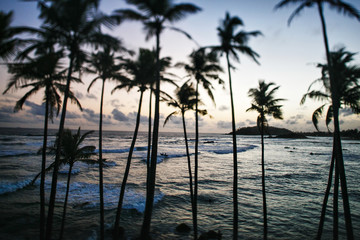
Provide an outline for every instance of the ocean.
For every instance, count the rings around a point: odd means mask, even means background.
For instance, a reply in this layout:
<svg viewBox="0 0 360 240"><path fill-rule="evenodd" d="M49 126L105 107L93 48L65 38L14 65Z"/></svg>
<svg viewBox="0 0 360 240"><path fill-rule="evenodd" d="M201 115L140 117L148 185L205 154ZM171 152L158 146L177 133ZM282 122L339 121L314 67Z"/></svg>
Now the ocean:
<svg viewBox="0 0 360 240"><path fill-rule="evenodd" d="M310 137L306 139L265 138L265 156L266 188L268 211L268 239L315 239L327 180L332 150L332 139L327 137ZM37 239L39 232L39 180L32 186L27 186L40 170L42 156L37 153L42 145L42 129L22 129L1 129L0 134L0 239ZM160 133L159 144L155 200L151 228L153 239L193 239L193 233L178 233L175 229L178 224L185 223L192 227L192 220L185 143L182 133ZM232 239L232 143L231 136L222 134L200 134L199 155L199 184L198 217L199 234L210 230L220 231L223 239ZM239 187L238 191L239 213L239 239L262 239L263 230L261 180L261 153L260 136L238 136L238 145ZM99 233L98 164L90 165L77 161L72 172L64 239L98 239ZM104 168L104 190L106 239L111 239L111 229L114 221L121 183L133 132L104 131L103 140L103 156L106 160ZM138 136L127 185L120 225L126 229L126 239L134 239L140 233L145 205L147 132L141 132ZM343 140L343 150L352 218L355 239L360 239L360 140ZM54 239L58 236L66 186L68 167L64 166L60 169L55 212ZM324 230L323 239L332 239L332 195L330 195ZM339 239L346 239L341 196L339 196ZM98 146L97 131L86 140L85 145ZM51 179L51 172L46 177L46 202L49 198ZM189 139L192 163L194 159L194 135L190 134ZM53 144L55 137L55 130L50 130L49 144ZM48 165L53 161L53 157L48 155Z"/></svg>

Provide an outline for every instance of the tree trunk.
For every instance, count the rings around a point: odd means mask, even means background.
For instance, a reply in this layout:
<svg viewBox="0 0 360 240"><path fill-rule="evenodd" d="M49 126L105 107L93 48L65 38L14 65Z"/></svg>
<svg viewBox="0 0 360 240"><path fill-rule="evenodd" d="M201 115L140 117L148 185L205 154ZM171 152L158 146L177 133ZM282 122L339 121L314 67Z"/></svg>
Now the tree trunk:
<svg viewBox="0 0 360 240"><path fill-rule="evenodd" d="M336 161L335 163L335 170L334 183L334 187L333 206L333 240L338 240L338 204L339 186L339 173Z"/></svg>
<svg viewBox="0 0 360 240"><path fill-rule="evenodd" d="M44 124L43 140L42 157L41 171L40 192L40 238L41 240L45 239L45 183L46 163L46 152L47 144L48 126L49 106L49 98L48 100L49 95L48 86L45 91L46 91L45 113Z"/></svg>
<svg viewBox="0 0 360 240"><path fill-rule="evenodd" d="M322 207L322 209L319 224L318 231L317 235L316 240L321 240L322 232L325 219L326 210L328 199L330 193L332 182L332 178L334 167L335 158L334 155L334 149L332 155L332 156L329 173L327 187L326 189Z"/></svg>
<svg viewBox="0 0 360 240"><path fill-rule="evenodd" d="M61 228L59 240L61 240L63 237L65 223L66 215L67 204L69 191L70 181L73 164L70 163L69 165L69 169L67 181L66 193L65 198L63 210L62 222L61 223Z"/></svg>
<svg viewBox="0 0 360 240"><path fill-rule="evenodd" d="M185 118L185 114L182 110L182 120L183 124L184 136L185 141L187 158L188 166L189 179L190 195L191 204L192 210L193 223L193 227L195 230L195 225L194 206L194 201L193 184L191 167L191 163L189 150L187 134L186 127ZM194 234L194 239L198 239L195 236ZM194 232L195 234L195 231Z"/></svg>
<svg viewBox="0 0 360 240"><path fill-rule="evenodd" d="M150 88L150 92L149 107L149 111L148 128L148 140L147 157L146 163L147 165L147 179L149 176L150 169L150 165L151 147L151 137L152 121L152 96L153 92L152 88ZM147 184L149 182L148 178L147 180Z"/></svg>
<svg viewBox="0 0 360 240"><path fill-rule="evenodd" d="M148 186L146 196L146 202L145 207L144 218L142 227L141 232L141 239L145 240L149 238L149 236L153 206L154 196L155 192L156 176L157 156L158 144L159 120L160 110L160 63L159 59L160 49L160 29L156 29L156 65L157 69L156 74L155 103L154 126L153 131L153 142L152 147L150 168L148 182Z"/></svg>
<svg viewBox="0 0 360 240"><path fill-rule="evenodd" d="M193 212L194 220L193 218L194 224L194 239L197 239L198 233L197 213L198 211L197 205L198 201L198 151L199 135L198 116L198 89L199 81L197 78L196 87L196 91L195 120L195 160L194 179L194 197L193 201L194 207Z"/></svg>
<svg viewBox="0 0 360 240"><path fill-rule="evenodd" d="M264 230L263 228L264 234L264 239L267 239L267 231L268 233L267 224L267 209L266 198L265 179L265 172L264 153L264 113L261 113L261 140L262 154L261 158L262 172L262 186L263 204L263 218Z"/></svg>
<svg viewBox="0 0 360 240"><path fill-rule="evenodd" d="M230 64L229 55L227 52L226 54L227 63L228 67L229 83L230 93L231 105L232 123L232 127L233 149L233 239L236 240L238 237L238 202L237 198L238 192L238 176L237 155L237 145L236 136L235 117L233 95L231 78L231 74L230 70L231 70Z"/></svg>
<svg viewBox="0 0 360 240"><path fill-rule="evenodd" d="M348 239L354 239L349 201L347 187L343 157L342 150L340 134L339 113L340 104L338 95L336 89L335 79L333 77L332 63L330 54L328 41L326 29L325 19L323 13L322 5L320 1L318 1L318 10L321 20L324 42L329 71L330 84L332 101L333 110L334 132L334 145L336 164L338 168L340 180L345 220L347 235Z"/></svg>
<svg viewBox="0 0 360 240"><path fill-rule="evenodd" d="M118 205L116 215L114 227L114 239L118 239L119 235L119 226L122 207L125 191L127 180L129 174L132 156L134 149L137 137L139 127L140 123L141 109L143 95L143 91L141 91L138 110L136 121L136 124L130 149L129 152L126 166L121 187Z"/></svg>
<svg viewBox="0 0 360 240"><path fill-rule="evenodd" d="M46 231L46 238L47 240L51 240L53 220L54 211L55 205L57 182L58 172L60 161L60 151L62 138L65 122L67 105L67 101L69 96L69 92L71 80L73 64L74 59L72 54L71 53L69 66L66 86L64 96L62 111L59 127L58 136L58 140L56 148L56 152L54 168L52 176L52 180L50 196L49 203L47 220Z"/></svg>
<svg viewBox="0 0 360 240"><path fill-rule="evenodd" d="M99 184L100 204L100 239L103 240L104 238L105 229L104 224L104 203L103 184L103 168L102 149L102 129L103 109L103 103L104 93L105 83L105 79L103 79L102 86L101 96L100 109L99 129Z"/></svg>

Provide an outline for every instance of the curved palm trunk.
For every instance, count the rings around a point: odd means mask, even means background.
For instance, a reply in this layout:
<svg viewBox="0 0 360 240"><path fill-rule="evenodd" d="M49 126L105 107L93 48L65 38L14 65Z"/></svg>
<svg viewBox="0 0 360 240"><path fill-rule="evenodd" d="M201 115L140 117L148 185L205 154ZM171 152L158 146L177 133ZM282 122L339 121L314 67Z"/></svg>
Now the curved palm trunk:
<svg viewBox="0 0 360 240"><path fill-rule="evenodd" d="M160 63L159 59L160 51L160 29L157 29L156 36L156 65L157 69L156 74L155 102L154 124L153 133L153 142L152 147L151 158L147 188L147 192L143 224L141 231L141 239L148 239L150 230L151 220L155 190L156 176L157 157L158 143L159 121L160 109Z"/></svg>
<svg viewBox="0 0 360 240"><path fill-rule="evenodd" d="M64 96L62 112L59 126L58 137L58 142L56 148L56 152L54 168L52 178L51 190L49 202L47 221L46 230L46 239L49 240L51 239L52 231L53 219L55 204L56 193L57 187L57 182L58 172L60 160L60 149L62 138L65 122L67 105L67 101L69 96L69 92L72 73L73 63L74 59L73 54L71 54L69 66L66 86Z"/></svg>
<svg viewBox="0 0 360 240"><path fill-rule="evenodd" d="M103 168L102 149L102 129L103 109L103 103L104 93L105 83L105 79L103 79L102 86L101 96L100 109L99 129L99 184L100 204L100 239L103 240L104 238L104 206L103 187Z"/></svg>
<svg viewBox="0 0 360 240"><path fill-rule="evenodd" d="M198 231L197 216L198 208L197 210L198 194L198 149L199 135L198 116L198 88L199 82L197 79L196 87L196 91L195 120L195 160L194 179L194 194L193 205L194 205L193 209L193 213L194 219L193 218L194 226L194 239L197 239Z"/></svg>
<svg viewBox="0 0 360 240"><path fill-rule="evenodd" d="M193 221L193 226L195 230L194 213L194 201L193 184L191 167L191 163L189 150L187 134L186 127L185 118L185 114L182 110L182 120L184 133L184 137L185 141L187 158L188 166L189 179L190 197L192 209ZM196 237L195 239L197 239Z"/></svg>
<svg viewBox="0 0 360 240"><path fill-rule="evenodd" d="M231 104L232 124L232 128L233 150L233 238L234 240L238 238L238 202L237 198L238 192L238 176L237 155L237 146L236 135L235 118L234 107L233 94L232 87L231 74L230 70L231 70L230 64L229 55L227 52L226 55L227 63L228 67L229 83L230 92Z"/></svg>
<svg viewBox="0 0 360 240"><path fill-rule="evenodd" d="M70 183L71 173L73 165L74 164L70 164L69 167L69 169L67 181L66 193L65 198L63 210L62 220L61 224L61 228L59 240L61 240L63 237L65 223L66 215L67 204L69 191Z"/></svg>
<svg viewBox="0 0 360 240"><path fill-rule="evenodd" d="M40 238L41 240L45 238L45 183L46 163L46 149L47 145L48 125L49 107L48 94L48 88L46 88L46 96L45 109L44 128L43 139L42 158L41 171L40 192Z"/></svg>
<svg viewBox="0 0 360 240"><path fill-rule="evenodd" d="M141 108L143 96L143 91L141 91L138 110L136 121L136 124L132 141L128 156L127 162L123 179L121 186L120 194L119 199L117 210L114 227L114 239L118 239L119 237L119 226L120 218L125 191L127 180L129 174L132 156L134 149L137 137L139 126L140 124Z"/></svg>
<svg viewBox="0 0 360 240"><path fill-rule="evenodd" d="M344 212L345 220L347 235L348 239L354 239L349 201L347 187L343 157L342 150L340 134L339 113L340 102L339 101L339 96L337 96L335 82L333 78L333 74L331 58L330 54L328 41L326 29L325 19L323 13L321 1L317 1L318 9L321 20L324 41L327 59L329 70L330 84L332 101L333 109L334 131L334 146L336 163L339 173L343 203Z"/></svg>
<svg viewBox="0 0 360 240"><path fill-rule="evenodd" d="M261 158L262 172L262 186L263 204L263 227L264 234L263 238L266 239L267 239L267 231L268 233L267 224L267 206L266 199L265 180L265 172L264 153L264 115L262 112L261 117L261 140L262 154Z"/></svg>
<svg viewBox="0 0 360 240"><path fill-rule="evenodd" d="M333 150L330 167L327 186L324 198L322 208L319 224L316 240L321 240L321 239L325 217L326 210L328 199L330 193L332 182L332 178L334 167L335 158L334 154L334 150Z"/></svg>

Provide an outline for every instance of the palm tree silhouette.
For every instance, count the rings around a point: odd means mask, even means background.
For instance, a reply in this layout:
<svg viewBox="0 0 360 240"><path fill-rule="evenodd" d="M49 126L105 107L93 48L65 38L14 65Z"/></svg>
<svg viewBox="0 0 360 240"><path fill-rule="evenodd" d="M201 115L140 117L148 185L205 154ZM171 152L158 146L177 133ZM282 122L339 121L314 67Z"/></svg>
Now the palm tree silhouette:
<svg viewBox="0 0 360 240"><path fill-rule="evenodd" d="M111 48L105 46L104 50L92 54L90 61L90 68L87 68L87 72L97 74L97 75L91 82L87 90L89 92L94 83L98 80L102 80L101 96L100 101L100 108L99 131L99 183L100 205L100 217L104 223L104 209L103 186L103 169L102 146L102 131L103 109L104 92L105 86L105 82L110 80L119 82L128 80L119 72L121 68L121 64L116 64L116 60L120 59L119 57L115 57L113 52ZM120 48L120 46L116 47ZM120 50L116 49L114 50Z"/></svg>
<svg viewBox="0 0 360 240"><path fill-rule="evenodd" d="M68 54L69 63L65 93L63 103L61 117L59 127L59 143L61 142L62 134L65 122L68 96L70 86L70 82L73 72L81 69L83 61L86 59L86 54L82 47L86 44L100 46L104 44L117 47L118 40L108 35L102 33L99 28L103 25L108 26L112 23L111 18L105 16L96 11L100 0L94 0L90 1L84 0L63 0L61 1L42 1L38 3L41 11L40 18L44 20L43 27L50 31L54 42L58 43L60 47L66 49ZM55 163L52 180L46 231L46 238L50 240L52 230L53 218L55 203L58 168L60 153L58 152L55 157ZM104 239L104 221L100 217L100 239Z"/></svg>
<svg viewBox="0 0 360 240"><path fill-rule="evenodd" d="M347 233L349 239L354 239L353 233L351 216L347 188L344 164L342 150L340 134L339 114L340 102L340 96L337 95L336 91L335 74L332 69L332 65L326 26L325 18L323 8L326 3L330 5L330 7L345 15L355 18L360 21L360 15L359 11L349 4L339 0L334 1L332 0L282 0L274 7L277 9L293 4L299 4L288 20L288 24L290 24L294 17L298 16L306 7L317 7L321 23L326 55L327 63L329 67L329 74L331 94L331 98L333 110L334 130L333 136L334 140L334 148L333 150L335 154L336 163L339 169L339 174L341 182L342 195L344 206L344 213ZM318 233L317 239L321 239L321 233Z"/></svg>
<svg viewBox="0 0 360 240"><path fill-rule="evenodd" d="M153 136L151 156L149 180L147 189L147 193L143 224L141 232L141 238L144 239L148 238L150 229L151 219L155 189L156 172L158 140L159 123L160 113L160 61L159 63L160 55L160 36L166 26L165 27L165 22L174 23L182 19L189 14L198 12L201 9L192 4L174 4L172 0L145 1L143 0L125 0L129 4L135 5L141 12L136 11L132 9L124 9L115 11L120 19L142 21L147 33L146 40L153 36L156 36L156 58L157 66L155 88L155 106L154 121ZM180 31L177 27L172 29Z"/></svg>
<svg viewBox="0 0 360 240"><path fill-rule="evenodd" d="M351 109L353 113L358 114L360 113L360 91L359 87L360 71L360 66L350 65L354 58L355 53L347 52L344 47L330 53L336 89L337 93L336 94L339 98L340 108L347 108ZM307 98L326 102L313 112L312 121L316 129L319 130L318 125L319 119L327 106L326 120L325 122L329 132L330 130L329 125L334 116L333 111L333 105L331 99L331 94L329 74L329 65L320 63L316 66L321 69L322 77L314 81L310 86L306 94L304 94L300 104L304 104ZM322 232L325 217L326 207L330 190L331 188L332 174L334 167L334 151L333 153L330 168L328 183L322 209L319 227L318 237L320 237ZM333 211L334 215L334 236L337 236L338 228L337 194L338 192L339 174L337 165L335 164L334 195L334 204L335 206ZM320 84L323 90L311 90L315 84Z"/></svg>
<svg viewBox="0 0 360 240"><path fill-rule="evenodd" d="M43 239L45 231L45 179L46 157L46 153L48 129L48 121L53 119L54 110L56 110L57 116L61 107L61 98L59 93L64 94L65 86L63 83L66 79L66 70L61 70L60 60L63 56L62 50L55 52L51 50L47 52L41 53L33 58L27 57L27 61L23 63L11 64L10 63L8 71L13 75L8 84L6 90L2 93L5 94L12 88L18 89L31 88L21 99L17 101L14 110L16 111L21 110L24 104L32 95L36 94L39 90L44 89L44 98L45 106L44 121L41 172L40 195L40 238ZM69 91L69 98L82 109L79 102L71 91ZM73 80L78 82L81 80L73 78Z"/></svg>
<svg viewBox="0 0 360 240"><path fill-rule="evenodd" d="M225 53L226 58L227 62L227 66L229 81L230 98L231 104L232 126L233 152L233 222L233 239L238 239L238 202L237 198L238 180L237 151L236 132L235 119L234 106L232 85L231 74L231 68L233 68L230 62L230 57L232 57L235 61L239 62L239 58L237 52L244 54L250 57L258 64L257 58L260 56L247 45L250 37L255 37L261 35L261 31L255 31L247 32L242 30L237 32L236 31L239 26L243 26L243 21L239 17L235 16L231 17L228 11L225 15L225 19L222 20L221 25L217 29L220 42L220 46L213 46L207 47L218 53Z"/></svg>
<svg viewBox="0 0 360 240"><path fill-rule="evenodd" d="M70 186L71 174L73 166L76 161L83 161L87 162L94 161L89 158L95 154L95 146L85 145L83 147L83 143L87 136L95 131L89 131L81 135L80 126L76 133L72 134L71 130L67 129L64 130L63 135L61 139L62 143L58 144L59 138L55 141L54 147L50 148L50 152L56 153L56 149L59 144L61 146L60 155L61 156L60 161L63 164L69 164L69 167L67 180L66 193L64 203L60 234L59 239L63 238L66 216L66 212L69 192Z"/></svg>
<svg viewBox="0 0 360 240"><path fill-rule="evenodd" d="M212 91L214 88L210 80L218 80L219 84L224 84L224 82L219 78L218 73L223 71L219 63L218 58L215 52L206 53L206 48L202 48L198 50L191 53L190 57L190 64L182 63L178 63L177 66L184 67L185 71L189 74L187 77L194 78L196 82L196 90L195 98L199 97L198 96L198 88L200 83L208 94L213 102L215 103L215 100ZM195 101L195 154L194 185L194 207L193 211L194 219L194 238L197 239L197 208L198 186L198 146L199 138L198 115L198 98Z"/></svg>
<svg viewBox="0 0 360 240"><path fill-rule="evenodd" d="M17 51L18 51L18 47L22 45L25 41L14 37L18 34L24 32L28 30L28 28L22 27L11 27L10 25L12 21L13 17L13 11L6 13L2 11L0 11L0 59L8 60L10 57L14 56Z"/></svg>
<svg viewBox="0 0 360 240"><path fill-rule="evenodd" d="M115 87L112 91L113 92L120 89L127 88L128 91L135 87L139 88L140 95L135 127L126 165L123 179L121 187L117 211L114 226L114 239L118 238L118 234L120 218L124 195L125 195L125 189L130 169L132 156L134 150L137 137L138 131L140 124L141 111L143 96L143 94L149 87L150 89L155 81L156 69L157 62L156 61L156 52L148 49L140 49L138 57L135 61L128 59L124 60L124 63L121 64L121 67L131 76L132 80L125 81L121 84ZM168 57L160 59L161 73L165 74L165 70L171 65L171 58ZM161 80L165 81L172 82L172 80L167 78L162 77Z"/></svg>
<svg viewBox="0 0 360 240"><path fill-rule="evenodd" d="M264 136L265 130L268 126L268 122L265 115L272 115L276 119L283 119L281 109L282 105L277 104L285 99L276 99L274 95L279 88L279 86L275 87L271 89L275 84L271 82L270 83L266 83L260 79L258 88L251 88L248 92L248 96L252 98L252 106L245 111L255 111L259 113L259 115L257 118L257 125L259 129L261 136L261 142L262 152L261 156L262 174L262 184L263 206L263 213L264 239L267 239L268 228L267 221L267 206L266 202L265 179L265 174L264 151Z"/></svg>
<svg viewBox="0 0 360 240"><path fill-rule="evenodd" d="M164 122L164 126L169 121L172 116L180 114L182 118L183 129L186 148L186 152L188 164L189 181L190 193L190 198L191 202L193 219L194 235L194 239L197 239L197 235L196 208L194 193L192 175L190 154L189 151L187 135L185 117L185 113L190 110L196 111L196 107L200 101L197 96L198 94L191 83L189 86L186 81L182 86L177 88L175 92L176 99L173 98L169 99L167 103L168 105L178 109L167 116ZM197 110L199 114L203 115L207 115L207 110Z"/></svg>

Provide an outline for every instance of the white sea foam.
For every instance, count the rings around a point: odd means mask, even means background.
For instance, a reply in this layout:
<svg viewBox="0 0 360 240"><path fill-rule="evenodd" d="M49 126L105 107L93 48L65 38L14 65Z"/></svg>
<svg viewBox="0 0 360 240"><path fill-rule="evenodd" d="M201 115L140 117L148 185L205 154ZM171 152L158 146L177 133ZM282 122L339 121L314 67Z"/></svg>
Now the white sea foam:
<svg viewBox="0 0 360 240"><path fill-rule="evenodd" d="M95 208L99 206L99 188L98 184L93 184L81 182L76 182L72 183L71 182L68 202L76 207L87 208ZM145 208L145 204L146 198L145 191L141 190L131 189L126 189L123 205L123 209L135 209L139 212L144 212ZM104 209L113 209L117 207L120 190L120 186L104 184ZM57 201L64 201L66 189L66 182L58 182ZM159 191L157 191L154 198L154 205L163 198L164 194Z"/></svg>
<svg viewBox="0 0 360 240"><path fill-rule="evenodd" d="M208 150L211 151L217 154L228 154L233 153L233 152L232 148L228 148L224 149L218 149ZM249 146L238 147L237 150L238 154L240 152L244 152L250 150L251 150L257 147L256 145L247 145Z"/></svg>
<svg viewBox="0 0 360 240"><path fill-rule="evenodd" d="M3 194L11 192L14 192L18 190L23 188L28 185L31 181L30 179L28 179L24 180L15 182L11 182L3 181L5 182L0 182L0 195Z"/></svg>

